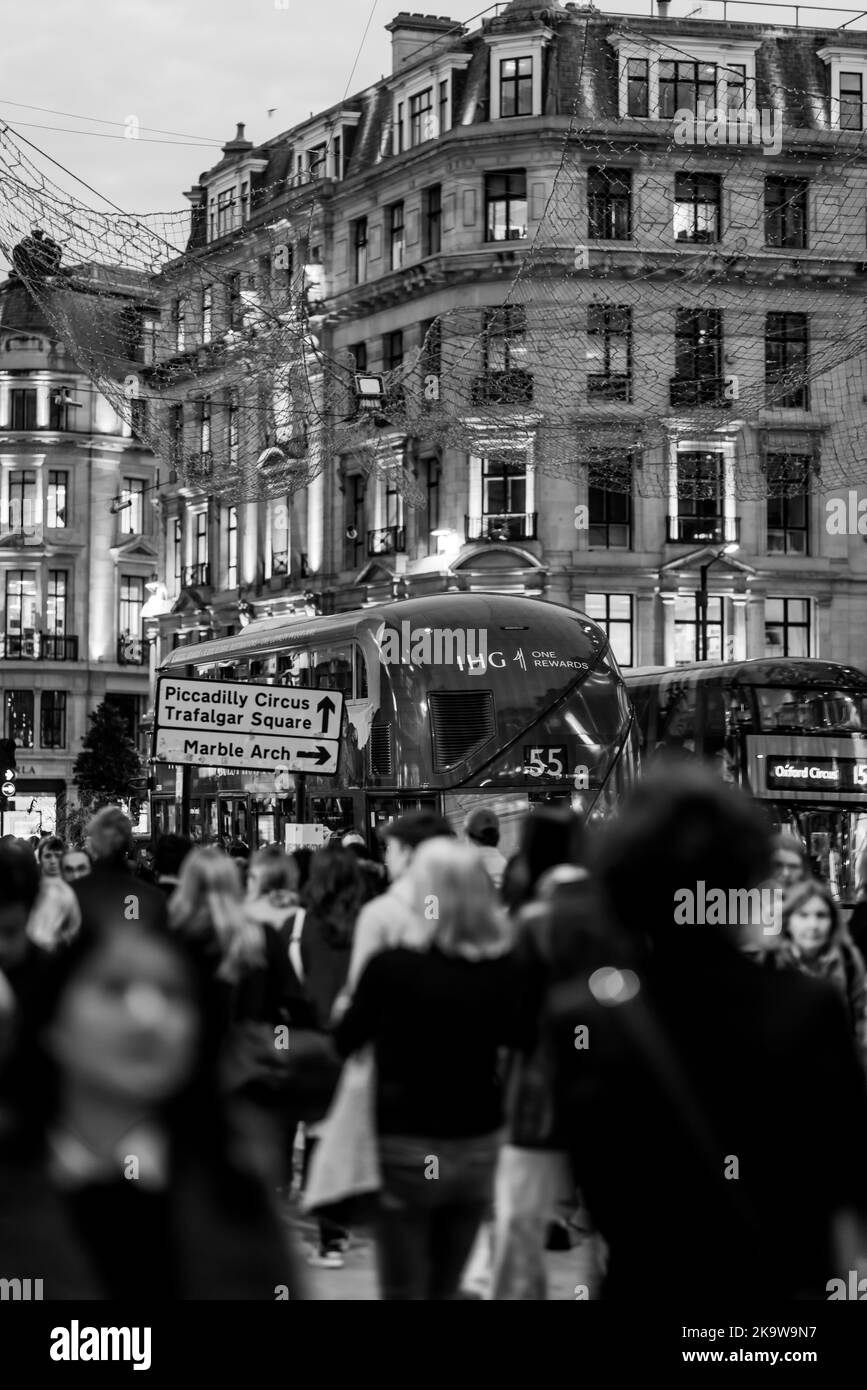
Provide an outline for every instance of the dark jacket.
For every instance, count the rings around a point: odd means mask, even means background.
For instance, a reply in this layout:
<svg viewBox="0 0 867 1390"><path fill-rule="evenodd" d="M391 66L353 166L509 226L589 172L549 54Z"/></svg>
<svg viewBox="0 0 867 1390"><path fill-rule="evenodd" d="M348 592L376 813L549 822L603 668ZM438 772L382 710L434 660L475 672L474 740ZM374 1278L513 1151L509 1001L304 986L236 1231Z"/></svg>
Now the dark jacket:
<svg viewBox="0 0 867 1390"><path fill-rule="evenodd" d="M94 930L100 923L110 922L140 921L151 927L167 928L167 906L165 894L158 888L140 878L122 861L96 861L90 874L77 880L71 885L78 899L82 921L82 931Z"/></svg>
<svg viewBox="0 0 867 1390"><path fill-rule="evenodd" d="M112 1183L65 1193L51 1181L46 1162L30 1163L0 1157L0 1247L4 1275L42 1278L44 1300L275 1300L279 1286L285 1286L291 1299L305 1296L280 1223L257 1180L240 1172L217 1188L212 1175L196 1162L186 1165L166 1193L153 1194L122 1178Z"/></svg>
<svg viewBox="0 0 867 1390"><path fill-rule="evenodd" d="M831 1214L846 1207L867 1211L867 1095L841 1001L833 988L793 972L762 970L717 935L688 927L656 947L637 971L640 987L615 1004L587 981L564 985L553 995L546 1030L553 1055L559 1120L588 1209L611 1250L604 1297L670 1301L672 1290L700 1293L702 1299L742 1296L770 1301L803 1298L826 1299L826 1282L832 1275L829 1235ZM653 1061L658 1051L641 1021L650 1016L675 1068Z"/></svg>
<svg viewBox="0 0 867 1390"><path fill-rule="evenodd" d="M301 956L304 973L304 985L315 1007L320 1027L329 1028L334 1003L346 984L351 956L351 938L341 943L329 923L320 918L313 910L308 909L305 915L301 937Z"/></svg>

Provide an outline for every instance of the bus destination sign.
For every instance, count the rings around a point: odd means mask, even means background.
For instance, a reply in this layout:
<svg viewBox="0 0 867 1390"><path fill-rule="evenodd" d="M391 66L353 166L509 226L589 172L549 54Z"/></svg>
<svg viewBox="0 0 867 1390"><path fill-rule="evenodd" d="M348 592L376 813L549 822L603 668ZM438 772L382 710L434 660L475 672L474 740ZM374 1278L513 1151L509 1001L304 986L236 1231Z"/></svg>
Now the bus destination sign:
<svg viewBox="0 0 867 1390"><path fill-rule="evenodd" d="M766 763L766 785L769 790L805 790L813 793L854 791L867 793L867 761L841 758L818 757L810 759L799 756L788 758L783 755L768 755Z"/></svg>
<svg viewBox="0 0 867 1390"><path fill-rule="evenodd" d="M255 685L244 683L163 677L157 684L154 757L161 762L239 769L331 775L337 770L344 701L343 693L334 690Z"/></svg>

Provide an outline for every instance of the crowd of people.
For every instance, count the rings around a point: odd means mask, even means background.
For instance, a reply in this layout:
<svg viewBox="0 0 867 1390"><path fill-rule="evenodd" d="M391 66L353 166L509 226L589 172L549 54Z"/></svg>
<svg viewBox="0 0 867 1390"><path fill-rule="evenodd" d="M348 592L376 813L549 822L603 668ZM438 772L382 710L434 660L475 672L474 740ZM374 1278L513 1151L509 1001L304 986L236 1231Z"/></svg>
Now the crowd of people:
<svg viewBox="0 0 867 1390"><path fill-rule="evenodd" d="M430 811L409 812L382 828L383 854L354 831L317 852L196 846L175 833L160 837L146 863L135 852L130 822L116 806L95 813L81 847L47 835L35 846L7 837L0 842L0 1276L39 1270L47 1298L306 1298L301 1231L311 1232L306 1261L339 1277L352 1237L372 1233L383 1300L545 1299L547 1249L589 1238L598 1252L598 1280L576 1296L667 1300L697 1283L709 1296L744 1292L765 1299L817 1299L867 1257L867 988L863 950L867 931L857 908L849 924L796 837L772 835L754 802L702 769L678 764L653 769L606 825L588 832L571 810L542 805L525 821L516 853L502 854L497 813L479 804L458 828ZM730 892L770 887L781 904L773 920L684 925L673 908L679 892L700 884Z"/></svg>

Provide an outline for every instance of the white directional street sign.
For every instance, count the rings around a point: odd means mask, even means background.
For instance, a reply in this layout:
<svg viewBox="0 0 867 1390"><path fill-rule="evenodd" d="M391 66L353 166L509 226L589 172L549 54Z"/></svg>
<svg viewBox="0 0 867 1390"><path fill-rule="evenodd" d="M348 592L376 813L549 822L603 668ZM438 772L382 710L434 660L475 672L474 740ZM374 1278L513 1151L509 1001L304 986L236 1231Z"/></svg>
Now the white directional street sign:
<svg viewBox="0 0 867 1390"><path fill-rule="evenodd" d="M338 691L167 677L158 681L155 714L155 758L170 763L292 773L335 774L338 763L344 696Z"/></svg>

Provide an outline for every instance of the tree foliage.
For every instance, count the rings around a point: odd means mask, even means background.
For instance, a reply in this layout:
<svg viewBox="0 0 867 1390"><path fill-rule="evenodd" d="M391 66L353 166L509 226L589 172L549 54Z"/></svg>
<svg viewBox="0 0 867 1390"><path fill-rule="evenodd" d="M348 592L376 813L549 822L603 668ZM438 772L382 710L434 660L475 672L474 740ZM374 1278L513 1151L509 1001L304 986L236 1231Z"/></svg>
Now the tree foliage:
<svg viewBox="0 0 867 1390"><path fill-rule="evenodd" d="M126 723L117 708L104 700L89 717L89 726L73 768L73 781L78 790L81 802L91 809L130 798L133 781L143 773L142 760L134 743L128 734Z"/></svg>

